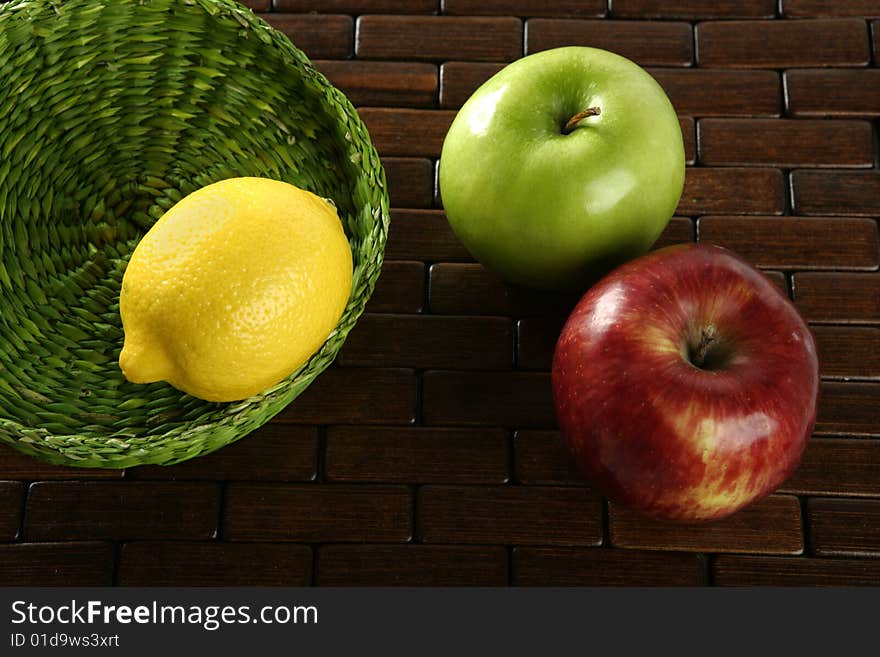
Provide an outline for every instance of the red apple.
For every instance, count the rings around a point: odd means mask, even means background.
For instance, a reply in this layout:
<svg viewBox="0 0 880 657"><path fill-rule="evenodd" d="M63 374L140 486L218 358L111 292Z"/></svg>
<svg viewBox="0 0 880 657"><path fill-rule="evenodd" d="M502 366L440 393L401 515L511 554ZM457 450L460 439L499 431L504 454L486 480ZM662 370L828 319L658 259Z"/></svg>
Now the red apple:
<svg viewBox="0 0 880 657"><path fill-rule="evenodd" d="M669 246L632 261L611 272L584 295L565 324L555 349L552 368L553 393L561 434L578 464L593 483L610 498L654 518L690 522L722 518L769 494L789 476L799 462L815 422L819 387L817 350L813 336L790 300L764 275L731 251L710 244Z"/></svg>

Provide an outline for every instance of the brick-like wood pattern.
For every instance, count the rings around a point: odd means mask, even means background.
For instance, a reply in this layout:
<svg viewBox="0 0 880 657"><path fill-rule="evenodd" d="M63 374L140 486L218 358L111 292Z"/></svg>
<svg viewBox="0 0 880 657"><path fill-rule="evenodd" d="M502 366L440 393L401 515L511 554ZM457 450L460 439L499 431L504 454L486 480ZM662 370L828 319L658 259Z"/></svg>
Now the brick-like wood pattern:
<svg viewBox="0 0 880 657"><path fill-rule="evenodd" d="M761 557L750 555L721 555L716 558L712 566L712 578L715 585L722 586L790 586L813 587L846 586L880 586L880 559L855 559L794 557Z"/></svg>
<svg viewBox="0 0 880 657"><path fill-rule="evenodd" d="M407 541L411 536L412 503L410 491L404 486L274 485L241 483L228 486L222 521L223 536L231 540L275 540L299 542L338 541Z"/></svg>
<svg viewBox="0 0 880 657"><path fill-rule="evenodd" d="M783 106L782 86L779 74L773 71L753 70L736 70L689 68L685 69L667 68L650 68L649 72L661 84L679 114L704 117L718 116L775 117L781 114Z"/></svg>
<svg viewBox="0 0 880 657"><path fill-rule="evenodd" d="M630 18L650 18L721 19L744 18L774 18L776 11L776 0L738 0L734 2L718 2L714 0L613 0L612 13L613 17Z"/></svg>
<svg viewBox="0 0 880 657"><path fill-rule="evenodd" d="M821 170L796 170L791 175L791 186L794 210L800 214L859 216L877 217L880 213L880 172L875 168L869 171Z"/></svg>
<svg viewBox="0 0 880 657"><path fill-rule="evenodd" d="M529 21L526 27L525 49L528 54L563 46L577 45L595 47L613 51L635 61L643 66L688 66L692 63L693 53L692 27L688 22L621 21L553 19L536 18Z"/></svg>
<svg viewBox="0 0 880 657"><path fill-rule="evenodd" d="M427 543L478 543L566 545L599 545L602 539L602 515L600 498L586 488L550 487L486 487L426 486L421 489L417 506L418 526L418 538Z"/></svg>
<svg viewBox="0 0 880 657"><path fill-rule="evenodd" d="M451 15L496 15L530 17L546 16L557 17L561 16L580 17L600 17L606 14L607 6L607 0L557 0L551 4L543 0L441 0L444 13Z"/></svg>
<svg viewBox="0 0 880 657"><path fill-rule="evenodd" d="M425 545L353 545L337 544L323 546L319 549L316 583L320 586L502 586L507 584L509 571L507 550L501 546Z"/></svg>
<svg viewBox="0 0 880 657"><path fill-rule="evenodd" d="M455 59L508 62L522 56L522 44L523 24L521 20L512 16L494 17L453 17L442 16L430 17L367 15L358 19L356 46L356 53L359 58L372 59L394 59L429 61L440 61Z"/></svg>
<svg viewBox="0 0 880 657"><path fill-rule="evenodd" d="M23 483L14 481L0 481L0 541L9 541L14 540L20 535L22 503L24 497L25 487Z"/></svg>
<svg viewBox="0 0 880 657"><path fill-rule="evenodd" d="M839 273L835 272L823 273L804 272L794 274L793 281L795 302L806 319L813 322L834 323L855 323L876 324L880 323L880 277L875 273Z"/></svg>
<svg viewBox="0 0 880 657"><path fill-rule="evenodd" d="M747 217L743 216L705 216L698 220L698 232L701 240L714 243L736 251L759 267L783 269L876 270L878 266L878 238L877 223L871 219L861 218L780 217L768 216Z"/></svg>
<svg viewBox="0 0 880 657"><path fill-rule="evenodd" d="M699 121L700 161L708 165L763 165L790 168L811 166L869 167L873 164L872 129L869 122L860 120L835 120L741 119L719 119L713 118ZM834 133L835 139L828 139L829 131Z"/></svg>
<svg viewBox="0 0 880 657"><path fill-rule="evenodd" d="M676 213L691 216L732 212L738 214L783 214L785 207L785 185L783 173L778 169L759 167L692 167L687 169L684 189Z"/></svg>
<svg viewBox="0 0 880 657"><path fill-rule="evenodd" d="M820 356L820 372L824 378L851 379L880 380L880 327L821 325L813 325L812 330L817 343Z"/></svg>
<svg viewBox="0 0 880 657"><path fill-rule="evenodd" d="M178 541L143 541L126 543L122 550L118 575L119 584L125 586L306 586L311 581L312 550L305 545L282 543L188 542Z"/></svg>
<svg viewBox="0 0 880 657"><path fill-rule="evenodd" d="M880 437L880 383L872 382L849 382L830 381L822 383L815 433L823 435L834 435Z"/></svg>
<svg viewBox="0 0 880 657"><path fill-rule="evenodd" d="M354 45L354 21L351 16L331 14L327 15L315 14L295 14L271 13L263 16L272 26L288 35L295 44L315 59L344 59L352 56Z"/></svg>
<svg viewBox="0 0 880 657"><path fill-rule="evenodd" d="M805 495L880 497L880 441L868 439L849 439L837 437L830 438L812 437L800 464L793 475L781 487L782 491Z"/></svg>
<svg viewBox="0 0 880 657"><path fill-rule="evenodd" d="M835 2L828 2L824 0L781 0L781 8L783 16L793 18L840 17L880 17L880 8L874 0L839 0Z"/></svg>
<svg viewBox="0 0 880 657"><path fill-rule="evenodd" d="M853 68L851 69L792 69L785 74L785 84L787 96L787 109L793 117L877 117L880 113L880 69L872 68L868 69Z"/></svg>
<svg viewBox="0 0 880 657"><path fill-rule="evenodd" d="M598 548L575 548L519 547L514 551L513 572L513 584L521 586L700 586L706 583L706 569L703 557L695 553L608 549Z"/></svg>
<svg viewBox="0 0 880 657"><path fill-rule="evenodd" d="M880 67L880 4L873 0L557 0L247 0L245 4L287 34L352 101L372 135L387 173L392 220L382 273L366 310L334 363L292 405L255 433L214 454L173 466L110 471L57 467L0 447L0 583L7 585L522 586L787 586L880 585L880 273L878 269ZM654 247L696 240L725 244L759 266L795 303L816 334L822 380L819 417L801 464L773 495L725 520L698 526L672 526L646 519L602 498L576 467L558 431L550 391L550 362L561 326L583 291L536 292L507 284L473 260L446 222L436 176L443 140L456 112L478 87L507 63L531 53L569 44L612 49L646 67L668 94L680 118L688 164L685 187L675 216Z"/></svg>
<svg viewBox="0 0 880 657"><path fill-rule="evenodd" d="M807 512L810 527L809 536L811 545L816 554L822 556L838 556L857 555L880 556L880 500L859 500L814 498L808 501Z"/></svg>
<svg viewBox="0 0 880 657"><path fill-rule="evenodd" d="M756 68L769 68L780 69L801 67L866 66L870 60L868 27L865 20L856 18L844 19L820 19L803 21L785 20L732 21L702 22L696 28L697 64L705 67Z"/></svg>
<svg viewBox="0 0 880 657"><path fill-rule="evenodd" d="M414 483L448 483L501 484L508 481L510 456L508 432L498 428L484 429L460 428L336 426L328 428L326 445L325 468L327 481Z"/></svg>
<svg viewBox="0 0 880 657"><path fill-rule="evenodd" d="M609 514L612 545L625 548L685 550L701 552L736 552L770 554L800 554L804 548L803 529L799 502L795 496L772 495L727 518L704 524L678 525L647 519L616 504L611 505Z"/></svg>
<svg viewBox="0 0 880 657"><path fill-rule="evenodd" d="M116 556L114 544L110 542L80 542L66 537L60 542L40 542L0 543L0 579L4 586L108 586L114 583L113 575Z"/></svg>
<svg viewBox="0 0 880 657"><path fill-rule="evenodd" d="M142 482L135 484L124 482L94 482L50 481L30 484L25 510L26 520L25 539L35 541L123 539L166 539L203 540L215 538L218 530L221 494L220 485L212 482Z"/></svg>

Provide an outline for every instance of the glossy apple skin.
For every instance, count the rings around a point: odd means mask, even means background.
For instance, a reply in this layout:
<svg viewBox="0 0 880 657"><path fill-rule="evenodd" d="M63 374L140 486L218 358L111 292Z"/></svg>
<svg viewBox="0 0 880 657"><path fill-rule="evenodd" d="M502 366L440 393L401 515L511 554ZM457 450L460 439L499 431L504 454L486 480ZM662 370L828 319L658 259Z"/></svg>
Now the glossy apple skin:
<svg viewBox="0 0 880 657"><path fill-rule="evenodd" d="M533 54L511 63L478 88L458 112L444 140L439 168L439 184L445 212L455 234L477 260L511 282L536 289L566 288L593 281L617 265L647 251L666 226L681 197L685 173L685 158L681 128L674 109L660 85L636 63L607 51L583 47L564 47ZM599 107L601 114L585 118L567 135L561 129L570 117L588 107Z"/></svg>
<svg viewBox="0 0 880 657"><path fill-rule="evenodd" d="M669 246L632 261L610 273L584 295L565 324L557 343L552 364L552 387L559 425L568 448L587 477L611 499L654 518L691 523L724 517L769 494L787 478L799 463L816 419L819 382L817 353L814 338L792 303L764 275L729 250L706 244ZM702 334L716 331L715 354L721 354L715 370L698 369L690 361Z"/></svg>

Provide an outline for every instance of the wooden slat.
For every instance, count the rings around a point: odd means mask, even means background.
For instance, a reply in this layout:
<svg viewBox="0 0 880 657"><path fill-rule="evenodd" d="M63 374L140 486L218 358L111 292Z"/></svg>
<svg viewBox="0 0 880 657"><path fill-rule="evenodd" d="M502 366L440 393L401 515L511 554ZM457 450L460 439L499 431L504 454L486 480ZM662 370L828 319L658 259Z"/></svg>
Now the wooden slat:
<svg viewBox="0 0 880 657"><path fill-rule="evenodd" d="M456 112L445 110L401 109L384 107L380 108L359 108L358 114L368 129L372 142L382 156L400 156L439 157L446 135Z"/></svg>
<svg viewBox="0 0 880 657"><path fill-rule="evenodd" d="M697 117L730 116L780 116L782 109L782 86L779 74L773 71L747 70L650 68L648 72L659 82L666 92L678 113Z"/></svg>
<svg viewBox="0 0 880 657"><path fill-rule="evenodd" d="M718 67L787 68L791 67L864 66L870 59L866 21L858 19L820 19L807 21L725 21L700 23L696 28L697 62L700 66Z"/></svg>
<svg viewBox="0 0 880 657"><path fill-rule="evenodd" d="M873 219L859 218L783 217L763 216L748 217L726 216L706 216L700 218L697 225L700 240L715 243L735 251L758 267L785 269L802 269L875 270L880 262L877 224Z"/></svg>
<svg viewBox="0 0 880 657"><path fill-rule="evenodd" d="M407 483L472 483L499 484L508 481L510 457L507 432L496 428L491 429L371 427L337 426L329 428L327 434L325 468L327 481Z"/></svg>
<svg viewBox="0 0 880 657"><path fill-rule="evenodd" d="M770 271L764 270L763 272L767 278L783 291L786 295L790 296L790 292L785 274L779 271Z"/></svg>
<svg viewBox="0 0 880 657"><path fill-rule="evenodd" d="M212 483L154 482L140 482L135 485L125 482L66 482L39 482L31 485L28 495L24 536L29 540L156 539L211 539L216 535L220 505L220 486Z"/></svg>
<svg viewBox="0 0 880 657"><path fill-rule="evenodd" d="M115 552L113 544L108 542L77 542L65 537L64 542L22 543L0 544L0 581L5 586L43 587L108 586L113 585L113 577Z"/></svg>
<svg viewBox="0 0 880 657"><path fill-rule="evenodd" d="M419 539L429 543L479 543L567 545L599 545L602 539L601 500L586 488L542 487L478 487L424 486L419 493L417 510Z"/></svg>
<svg viewBox="0 0 880 657"><path fill-rule="evenodd" d="M793 281L795 302L807 320L815 322L831 323L880 323L880 273L821 273L806 272L795 274Z"/></svg>
<svg viewBox="0 0 880 657"><path fill-rule="evenodd" d="M781 0L782 15L788 18L844 17L880 17L880 7L875 0L838 0L831 2L824 0Z"/></svg>
<svg viewBox="0 0 880 657"><path fill-rule="evenodd" d="M223 537L228 540L317 542L332 541L378 542L407 541L411 535L412 502L410 492L404 486L388 486L304 485L241 484L231 484L227 490L222 523Z"/></svg>
<svg viewBox="0 0 880 657"><path fill-rule="evenodd" d="M880 555L880 500L859 500L816 498L808 500L807 513L809 525L810 543L815 553L821 556L832 556L863 555L876 556Z"/></svg>
<svg viewBox="0 0 880 657"><path fill-rule="evenodd" d="M776 0L738 0L734 2L719 2L715 0L613 0L612 16L626 18L684 18L688 19L735 18L774 18L776 10Z"/></svg>
<svg viewBox="0 0 880 657"><path fill-rule="evenodd" d="M382 545L327 545L319 548L316 584L322 586L501 586L507 585L508 565L507 550L499 546Z"/></svg>
<svg viewBox="0 0 880 657"><path fill-rule="evenodd" d="M438 263L429 268L429 303L431 312L439 314L460 315L566 316L581 296L577 291L545 292L531 290L505 283L495 274L475 263Z"/></svg>
<svg viewBox="0 0 880 657"><path fill-rule="evenodd" d="M442 5L444 14L457 15L497 15L529 17L534 16L577 17L581 18L590 17L602 17L606 12L607 0L555 0L552 4L542 0L443 0Z"/></svg>
<svg viewBox="0 0 880 657"><path fill-rule="evenodd" d="M777 169L765 168L713 167L689 167L686 172L685 184L676 213L695 216L701 214L724 213L747 214L782 214L785 208L785 185L782 172Z"/></svg>
<svg viewBox="0 0 880 657"><path fill-rule="evenodd" d="M404 261L385 261L373 293L365 308L366 312L402 312L417 313L421 311L425 304L425 283L426 277L425 266L422 262Z"/></svg>
<svg viewBox="0 0 880 657"><path fill-rule="evenodd" d="M266 13L263 17L271 25L286 34L296 46L311 59L346 59L354 53L354 21L351 16L340 15Z"/></svg>
<svg viewBox="0 0 880 657"><path fill-rule="evenodd" d="M332 84L341 90L355 106L376 105L395 107L432 107L437 103L438 83L438 71L436 65L425 63L347 60L315 60L314 64L329 80Z"/></svg>
<svg viewBox="0 0 880 657"><path fill-rule="evenodd" d="M693 42L690 23L684 22L615 21L534 18L527 22L525 45L527 54L564 46L588 46L609 50L628 58L643 66L690 66L693 56Z"/></svg>
<svg viewBox="0 0 880 657"><path fill-rule="evenodd" d="M785 168L826 166L869 167L873 164L872 130L869 122L858 120L816 120L742 119L703 119L699 123L700 162L710 165L765 165Z"/></svg>
<svg viewBox="0 0 880 657"><path fill-rule="evenodd" d="M386 248L386 257L394 259L415 259L430 262L452 262L459 261L472 262L473 258L452 230L442 210L409 209L403 210L398 209L391 212L391 227ZM687 241L693 241L694 226L690 220L684 217L673 217L655 244L655 248Z"/></svg>
<svg viewBox="0 0 880 657"><path fill-rule="evenodd" d="M880 436L880 383L862 383L826 381L821 384L818 414L814 433L829 435Z"/></svg>
<svg viewBox="0 0 880 657"><path fill-rule="evenodd" d="M316 427L294 426L273 422L269 422L239 441L211 454L170 466L142 466L129 469L125 476L140 479L215 480L219 481L228 480L304 481L313 479L316 474L316 461L318 449L318 432Z"/></svg>
<svg viewBox="0 0 880 657"><path fill-rule="evenodd" d="M278 421L306 424L343 423L386 424L411 424L416 420L417 386L415 372L410 369L382 368L328 368L290 405L276 417Z"/></svg>
<svg viewBox="0 0 880 657"><path fill-rule="evenodd" d="M880 173L873 171L846 171L824 170L820 171L801 170L791 173L794 211L800 214L870 216L880 215Z"/></svg>
<svg viewBox="0 0 880 657"><path fill-rule="evenodd" d="M779 491L803 495L856 496L880 497L880 441L869 439L821 438L813 437L809 442L800 464L791 477L780 486Z"/></svg>
<svg viewBox="0 0 880 657"><path fill-rule="evenodd" d="M691 117L679 117L679 121L683 137L686 164L690 165L695 163L697 158L696 135L696 121Z"/></svg>
<svg viewBox="0 0 880 657"><path fill-rule="evenodd" d="M675 216L670 219L668 224L652 246L652 250L661 248L672 245L691 242L695 242L695 226L693 221L686 217L679 217Z"/></svg>
<svg viewBox="0 0 880 657"><path fill-rule="evenodd" d="M597 586L601 587L620 586L700 586L706 584L706 568L704 559L696 554L635 550L592 548L571 548L517 547L513 554L513 584L521 586Z"/></svg>
<svg viewBox="0 0 880 657"><path fill-rule="evenodd" d="M428 371L422 377L422 420L427 425L494 426L510 427L553 428L557 425L549 382L549 374L534 372L477 372L455 371Z"/></svg>
<svg viewBox="0 0 880 657"><path fill-rule="evenodd" d="M609 509L612 545L622 548L775 554L800 554L803 550L801 512L797 498L791 496L773 495L751 505L727 518L703 524L679 525L648 519L617 504L611 504Z"/></svg>
<svg viewBox="0 0 880 657"><path fill-rule="evenodd" d="M530 485L589 485L567 448L559 432L553 431L520 430L515 433L515 475L518 482Z"/></svg>
<svg viewBox="0 0 880 657"><path fill-rule="evenodd" d="M395 259L410 259L428 262L473 261L468 251L452 230L442 210L397 209L391 212L391 224L385 256Z"/></svg>
<svg viewBox="0 0 880 657"><path fill-rule="evenodd" d="M21 514L25 491L24 486L21 482L9 481L0 481L0 541L13 541L19 536L21 525Z"/></svg>
<svg viewBox="0 0 880 657"><path fill-rule="evenodd" d="M359 58L374 59L404 59L424 61L442 61L452 59L508 62L522 56L522 21L513 17L457 17L445 16L429 17L367 15L359 18L357 26L356 53Z"/></svg>
<svg viewBox="0 0 880 657"><path fill-rule="evenodd" d="M516 335L516 364L519 369L550 371L551 367L553 352L565 321L564 317L546 318L535 317L522 319L517 322Z"/></svg>
<svg viewBox="0 0 880 657"><path fill-rule="evenodd" d="M360 317L356 331L352 331L338 357L339 364L345 366L405 366L420 368L446 368L492 370L510 369L513 364L513 327L510 319L501 317L457 317L422 315L401 315L367 314Z"/></svg>
<svg viewBox="0 0 880 657"><path fill-rule="evenodd" d="M385 171L391 205L398 208L427 208L432 205L434 197L434 165L430 159L417 157L384 157L382 163ZM392 222L392 231L396 226Z"/></svg>
<svg viewBox="0 0 880 657"><path fill-rule="evenodd" d="M880 69L804 69L787 71L785 75L788 110L793 117L823 117L827 116L840 117L880 117Z"/></svg>
<svg viewBox="0 0 880 657"><path fill-rule="evenodd" d="M816 340L820 361L820 373L825 378L879 380L880 376L880 328L851 326L830 326L816 325L811 328Z"/></svg>
<svg viewBox="0 0 880 657"><path fill-rule="evenodd" d="M838 559L794 557L775 557L771 558L742 555L721 555L714 559L712 566L712 581L719 586L808 586L812 587L849 586L880 586L880 559Z"/></svg>
<svg viewBox="0 0 880 657"><path fill-rule="evenodd" d="M119 469L77 468L49 464L22 453L6 445L0 445L0 480L85 479L120 479L125 472Z"/></svg>
<svg viewBox="0 0 880 657"><path fill-rule="evenodd" d="M275 11L304 12L344 13L348 14L375 13L388 14L392 13L411 14L431 14L436 13L438 6L438 0L273 0Z"/></svg>
<svg viewBox="0 0 880 657"><path fill-rule="evenodd" d="M311 576L312 552L308 546L291 544L213 542L150 541L128 543L122 549L117 578L120 586L212 586L308 586Z"/></svg>
<svg viewBox="0 0 880 657"><path fill-rule="evenodd" d="M503 68L505 64L474 62L451 61L443 63L440 68L440 107L453 109L461 107L478 87Z"/></svg>
<svg viewBox="0 0 880 657"><path fill-rule="evenodd" d="M880 61L880 20L873 20L870 25L870 29L872 37L873 61L876 62Z"/></svg>

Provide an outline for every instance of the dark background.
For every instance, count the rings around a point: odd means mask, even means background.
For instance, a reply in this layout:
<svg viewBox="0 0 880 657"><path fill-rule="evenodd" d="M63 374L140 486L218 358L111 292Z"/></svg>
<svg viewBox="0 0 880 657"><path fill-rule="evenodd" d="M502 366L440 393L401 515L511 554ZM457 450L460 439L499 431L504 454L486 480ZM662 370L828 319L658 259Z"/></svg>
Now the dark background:
<svg viewBox="0 0 880 657"><path fill-rule="evenodd" d="M193 585L202 584L621 585L880 584L880 285L877 218L880 214L877 125L880 109L880 6L876 0L613 0L555 0L278 0L246 2L292 38L359 109L384 160L394 209L385 265L375 295L333 367L281 416L246 439L214 455L169 468L145 467L122 472L82 471L47 466L0 447L0 583L36 585ZM613 50L645 66L667 90L680 115L690 163L680 207L659 243L707 240L733 248L762 268L791 295L816 334L822 358L821 405L816 430L800 468L776 494L728 519L694 528L649 522L601 499L573 469L556 432L549 386L549 362L558 329L576 299L570 295L538 295L509 288L471 261L448 228L436 191L435 172L443 138L456 110L482 80L521 55L561 45L590 45Z"/></svg>

